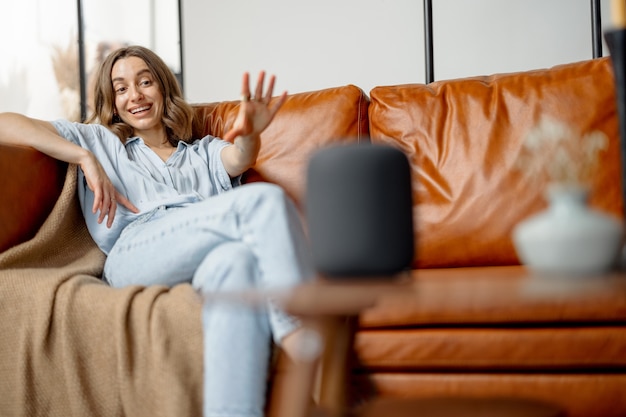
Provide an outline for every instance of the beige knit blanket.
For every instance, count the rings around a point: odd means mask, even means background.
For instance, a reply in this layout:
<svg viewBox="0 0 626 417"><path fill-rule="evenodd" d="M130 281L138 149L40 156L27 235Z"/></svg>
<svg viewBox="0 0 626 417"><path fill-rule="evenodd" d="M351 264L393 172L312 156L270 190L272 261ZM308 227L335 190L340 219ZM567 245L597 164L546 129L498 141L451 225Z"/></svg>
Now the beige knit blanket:
<svg viewBox="0 0 626 417"><path fill-rule="evenodd" d="M105 258L89 236L76 199L76 167L70 165L62 193L48 219L33 239L0 254L0 416L50 416L107 416L201 416L202 388L202 335L199 300L189 285L181 285L170 289L160 286L113 289L99 280Z"/></svg>

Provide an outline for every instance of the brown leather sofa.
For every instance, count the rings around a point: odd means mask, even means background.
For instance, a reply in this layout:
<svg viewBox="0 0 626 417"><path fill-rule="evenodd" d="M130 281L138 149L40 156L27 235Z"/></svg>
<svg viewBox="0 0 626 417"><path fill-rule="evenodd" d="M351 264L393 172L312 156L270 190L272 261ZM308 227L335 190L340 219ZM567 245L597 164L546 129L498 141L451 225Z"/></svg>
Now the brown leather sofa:
<svg viewBox="0 0 626 417"><path fill-rule="evenodd" d="M584 131L601 130L610 138L609 150L602 154L602 165L593 175L591 205L622 218L623 207L617 119L611 67L607 57L534 71L389 87L377 87L367 94L354 85L291 95L263 137L263 146L256 166L245 175L245 181L270 181L281 185L302 208L307 160L315 150L342 142L369 142L387 144L403 149L412 164L416 250L411 276L415 283L403 297L390 297L362 314L356 336L350 382L352 405L374 397L512 397L544 400L556 404L575 417L626 415L626 283L618 273L591 279L552 279L534 276L519 264L510 234L516 223L544 207L542 187L530 182L514 168L524 134L544 115L555 117ZM62 187L66 166L28 149L0 147L0 252L33 237L51 209ZM196 104L198 118L197 135L220 135L232 125L239 102Z"/></svg>

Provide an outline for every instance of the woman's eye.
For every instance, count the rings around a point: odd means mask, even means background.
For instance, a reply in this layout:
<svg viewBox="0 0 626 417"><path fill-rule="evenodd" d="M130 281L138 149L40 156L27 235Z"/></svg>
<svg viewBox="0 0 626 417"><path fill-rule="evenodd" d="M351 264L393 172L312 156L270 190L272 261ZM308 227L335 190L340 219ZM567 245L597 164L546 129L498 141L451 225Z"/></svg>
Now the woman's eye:
<svg viewBox="0 0 626 417"><path fill-rule="evenodd" d="M126 87L119 87L115 89L115 91L117 94L121 94L126 91Z"/></svg>
<svg viewBox="0 0 626 417"><path fill-rule="evenodd" d="M145 86L149 86L151 83L151 81L149 80L144 80L140 82L140 85Z"/></svg>

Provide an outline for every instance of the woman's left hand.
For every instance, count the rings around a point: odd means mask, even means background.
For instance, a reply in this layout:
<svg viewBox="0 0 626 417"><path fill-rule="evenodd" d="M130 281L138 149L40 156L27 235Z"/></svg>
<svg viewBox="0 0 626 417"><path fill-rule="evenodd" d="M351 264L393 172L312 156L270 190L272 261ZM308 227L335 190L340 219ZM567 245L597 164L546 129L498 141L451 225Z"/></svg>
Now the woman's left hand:
<svg viewBox="0 0 626 417"><path fill-rule="evenodd" d="M224 134L223 140L234 142L232 146L225 147L221 154L223 165L230 176L235 177L241 174L254 165L261 146L260 135L267 127L285 101L287 96L286 92L276 99L272 100L275 77L271 76L269 80L267 91L264 91L265 72L260 72L254 96L250 96L249 79L248 73L244 73L242 87L242 99L239 111L231 130Z"/></svg>
<svg viewBox="0 0 626 417"><path fill-rule="evenodd" d="M266 129L286 99L286 92L272 102L272 97L275 80L275 76L270 76L267 91L264 91L265 72L261 71L259 74L255 91L252 97L249 85L249 73L243 73L241 104L239 112L231 130L224 135L224 139L230 141L239 136L247 136L258 137L262 131Z"/></svg>

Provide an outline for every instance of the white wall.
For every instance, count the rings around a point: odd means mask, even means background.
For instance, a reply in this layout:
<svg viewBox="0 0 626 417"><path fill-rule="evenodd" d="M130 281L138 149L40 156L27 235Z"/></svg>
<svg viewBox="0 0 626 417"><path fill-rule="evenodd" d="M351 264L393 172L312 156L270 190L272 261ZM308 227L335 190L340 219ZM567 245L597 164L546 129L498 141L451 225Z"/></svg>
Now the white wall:
<svg viewBox="0 0 626 417"><path fill-rule="evenodd" d="M277 91L301 92L348 84L358 85L367 93L376 85L402 84L425 81L422 0L183 0L185 94L188 100L195 102L239 99L241 74L246 70L256 74L261 68L278 75ZM433 0L436 80L545 67L591 58L590 0ZM76 35L76 0L21 0L17 2L3 1L0 5L0 97L0 111L16 111L47 119L66 116L65 97L61 95L52 68L50 56L55 46L66 47ZM123 10L98 0L84 0L87 42L104 39L141 43L156 48L159 54L176 66L177 20L174 0L132 0ZM165 19L152 31L145 26L145 19L156 4L165 12L156 19ZM601 0L605 27L610 23L609 0Z"/></svg>
<svg viewBox="0 0 626 417"><path fill-rule="evenodd" d="M435 73L439 79L548 67L558 64L592 58L591 9L590 0L433 0L433 14L435 18L435 62L437 66ZM605 1L607 10L604 14L606 23L610 21L609 4Z"/></svg>
<svg viewBox="0 0 626 417"><path fill-rule="evenodd" d="M241 72L248 70L255 74L261 68L278 75L278 91L287 90L292 93L348 84L356 84L368 93L374 86L420 82L425 82L423 22L423 1L417 0L183 0L185 76L186 97L193 102L235 100L239 97ZM435 52L435 79L444 79L539 68L592 58L590 0L433 0ZM602 0L603 25L610 23L609 0Z"/></svg>

